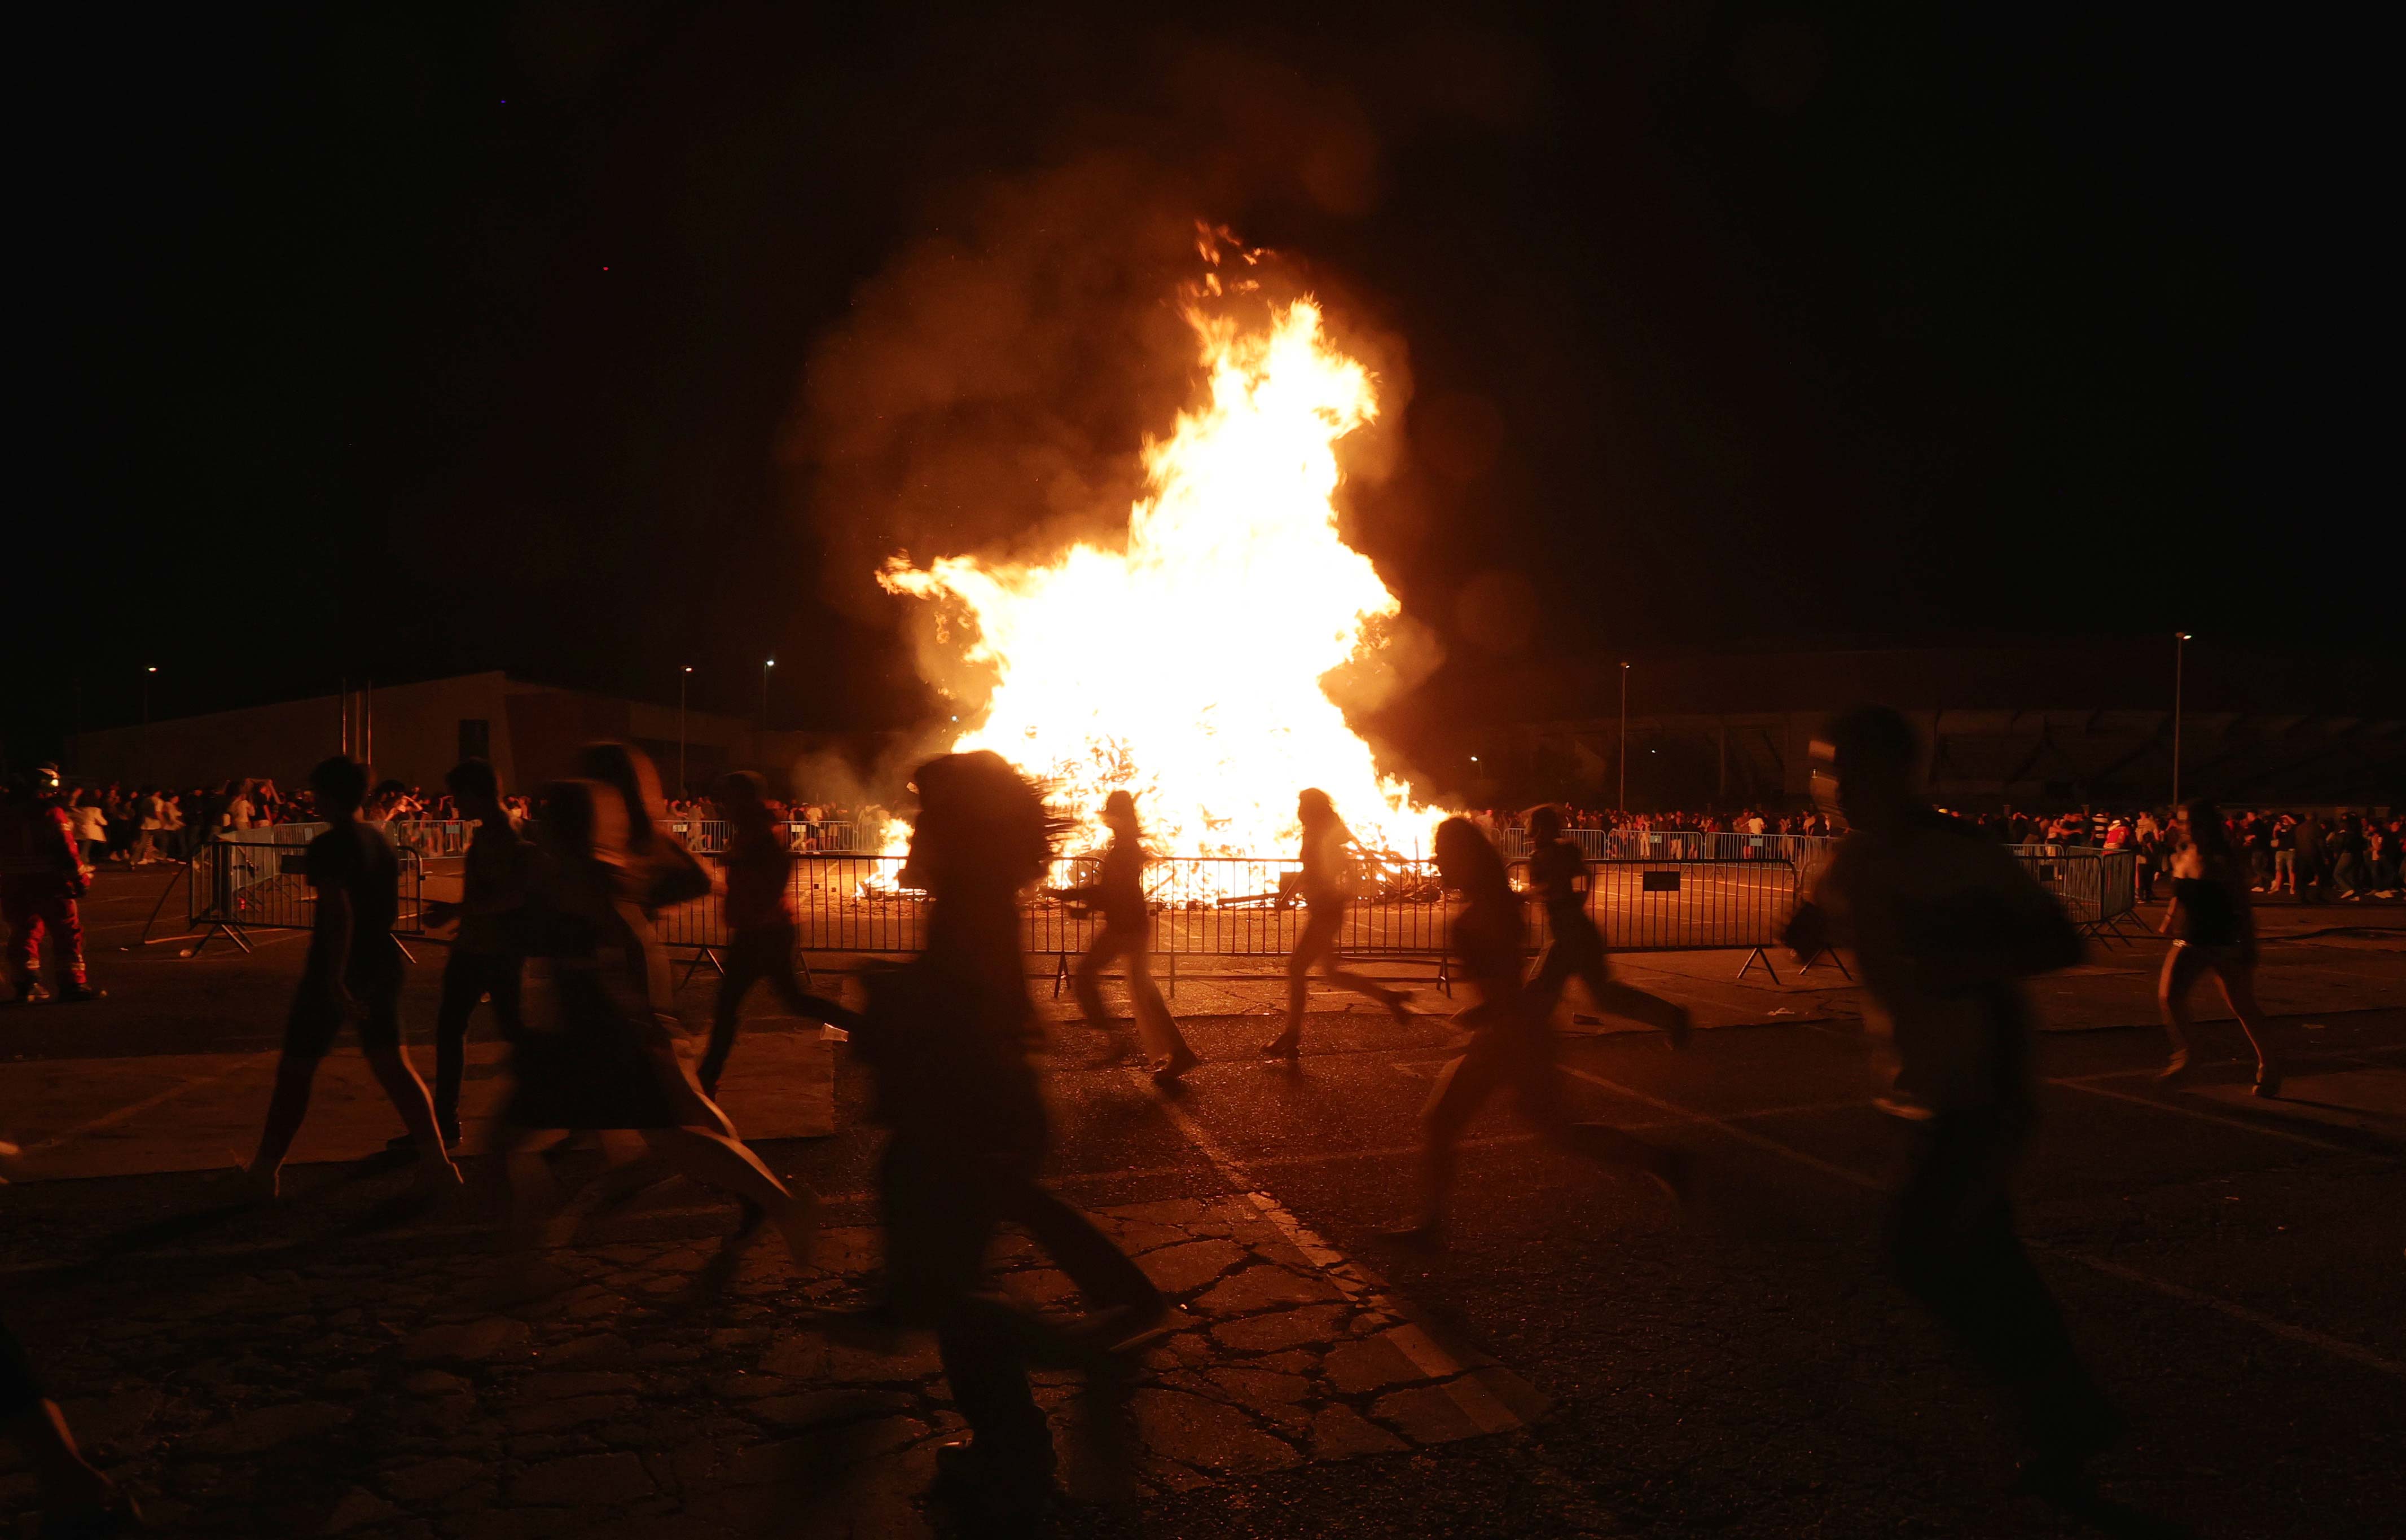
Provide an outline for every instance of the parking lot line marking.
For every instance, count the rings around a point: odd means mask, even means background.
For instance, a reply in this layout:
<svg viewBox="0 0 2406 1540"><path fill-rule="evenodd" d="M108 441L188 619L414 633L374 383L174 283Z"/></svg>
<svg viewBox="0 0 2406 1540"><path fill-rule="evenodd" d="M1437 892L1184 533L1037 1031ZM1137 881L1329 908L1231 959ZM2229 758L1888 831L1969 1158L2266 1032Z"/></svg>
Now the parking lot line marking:
<svg viewBox="0 0 2406 1540"><path fill-rule="evenodd" d="M1443 1380L1441 1390L1482 1433L1503 1432L1526 1425L1512 1403L1532 1406L1539 1402L1538 1394L1499 1365L1466 1363L1430 1336L1413 1309L1388 1295L1380 1278L1349 1259L1307 1226L1253 1180L1243 1165L1175 1102L1156 1098L1155 1104L1165 1116L1236 1190L1241 1200L1270 1223L1355 1307L1376 1310L1403 1323L1409 1335L1399 1347L1426 1378ZM1144 1070L1127 1070L1130 1081L1150 1093L1153 1087ZM1483 1376L1504 1378L1507 1395L1499 1396Z"/></svg>
<svg viewBox="0 0 2406 1540"><path fill-rule="evenodd" d="M2158 1292L2172 1298L2207 1308L2283 1338L2353 1362L2397 1378L2406 1378L2406 1365L2356 1345L2278 1320L2251 1308L2113 1262L2031 1240L2031 1248L2080 1264L2105 1275Z"/></svg>
<svg viewBox="0 0 2406 1540"><path fill-rule="evenodd" d="M231 1069L216 1074L185 1081L140 1100L102 1115L26 1147L23 1153L32 1155L56 1148L71 1139L112 1126L134 1118L189 1092L222 1081L237 1071Z"/></svg>
<svg viewBox="0 0 2406 1540"><path fill-rule="evenodd" d="M2291 1324L2248 1307L2118 1264L2041 1242L2025 1241L2032 1249L2088 1267L2093 1270L2209 1309L2290 1340L2396 1377L2406 1378L2406 1366L2351 1343ZM1736 1127L1720 1119L1695 1114L1694 1121L1715 1126L1726 1134L1864 1190L1883 1192L1885 1185L1863 1174L1819 1159L1781 1142ZM1566 1073L1669 1110L1685 1110L1671 1103L1572 1067Z"/></svg>
<svg viewBox="0 0 2406 1540"><path fill-rule="evenodd" d="M2265 1126L2250 1121L2119 1091L2091 1082L2048 1080L2045 1083L2152 1109L2163 1112L2299 1143L2340 1153L2360 1153L2358 1148L2287 1130Z"/></svg>

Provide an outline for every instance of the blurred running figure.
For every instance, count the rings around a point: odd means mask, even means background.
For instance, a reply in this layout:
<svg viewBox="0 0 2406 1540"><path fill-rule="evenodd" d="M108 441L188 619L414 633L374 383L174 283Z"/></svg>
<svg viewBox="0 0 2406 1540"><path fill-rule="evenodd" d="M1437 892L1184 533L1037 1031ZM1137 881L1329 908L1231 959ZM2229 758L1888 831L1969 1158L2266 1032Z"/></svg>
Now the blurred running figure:
<svg viewBox="0 0 2406 1540"><path fill-rule="evenodd" d="M2020 1486L2057 1502L2077 1504L2092 1493L2085 1464L2112 1440L2116 1418L2077 1358L2060 1312L2015 1233L2009 1184L2036 1120L2034 1022L2020 980L2078 962L2083 941L2058 907L2003 848L1926 805L1912 793L1913 736L1904 718L1889 708L1865 707L1840 716L1830 731L1838 801L1852 827L1819 881L1817 897L1793 914L1783 940L1802 957L1833 941L1854 948L1872 1003L1892 1033L1900 1087L1917 1108L1910 1168L1891 1212L1889 1249L1900 1280L2015 1399L2026 1449Z"/></svg>
<svg viewBox="0 0 2406 1540"><path fill-rule="evenodd" d="M713 793L731 829L723 859L726 872L725 918L730 933L710 1042L697 1074L702 1092L713 1099L736 1037L743 1000L756 983L762 982L797 1015L845 1029L857 1021L856 1014L836 1002L804 991L793 965L799 937L788 888L794 856L776 832L759 775L739 770L720 778Z"/></svg>
<svg viewBox="0 0 2406 1540"><path fill-rule="evenodd" d="M1464 906L1451 917L1452 947L1478 1000L1455 1019L1476 1034L1468 1050L1441 1071L1424 1114L1421 1219L1414 1227L1389 1233L1390 1239L1430 1249L1442 1244L1444 1217L1461 1136L1485 1100L1507 1081L1516 1092L1522 1116L1551 1142L1604 1166L1638 1170L1677 1196L1687 1185L1688 1160L1682 1152L1655 1147L1608 1125L1573 1122L1564 1092L1550 1013L1523 982L1526 958L1522 900L1509 886L1505 862L1483 834L1466 819L1453 816L1440 824L1434 841L1442 885L1464 895Z"/></svg>
<svg viewBox="0 0 2406 1540"><path fill-rule="evenodd" d="M523 1035L521 975L523 963L510 938L509 917L524 903L534 853L501 804L497 774L489 763L474 757L453 768L445 779L462 814L477 823L464 859L460 902L427 905L428 922L440 925L457 916L458 929L444 972L436 1031L435 1114L446 1144L456 1149L460 1139L459 1111L468 1025L478 1004L489 997L502 1039L513 1044Z"/></svg>
<svg viewBox="0 0 2406 1540"><path fill-rule="evenodd" d="M2246 882L2217 808L2209 801L2192 800L2180 810L2172 865L2173 897L2158 931L2177 935L2159 979L2158 998L2172 1051L2161 1079L2173 1079L2186 1071L2189 1062L2188 1034L2194 1025L2187 997L2203 974L2212 973L2256 1053L2258 1066L2253 1092L2257 1097L2278 1097L2284 1074L2272 1051L2271 1025L2255 996L2252 980L2258 953Z"/></svg>
<svg viewBox="0 0 2406 1540"><path fill-rule="evenodd" d="M1550 1019L1570 979L1580 979L1599 1010L1664 1030L1674 1049L1686 1047L1691 1024L1688 1010L1611 978L1606 942L1588 908L1593 874L1581 850L1564 832L1561 810L1550 804L1532 808L1526 815L1529 884L1545 907L1550 938L1531 984L1531 1008L1541 1020Z"/></svg>
<svg viewBox="0 0 2406 1540"><path fill-rule="evenodd" d="M1164 1314L1165 1303L1149 1279L1088 1221L1037 1180L1050 1139L1044 1099L1026 1050L1037 1029L1022 950L1018 894L1040 878L1052 859L1054 826L1035 790L1001 757L984 750L929 760L913 777L921 804L901 881L929 894L926 952L906 966L866 973L870 1008L851 1044L874 1077L874 1117L890 1129L878 1177L891 1301L869 1314L882 1323L934 1329L943 1369L970 1438L938 1450L938 1481L969 1505L967 1533L1024 1533L1040 1512L1055 1463L1051 1433L1027 1379L1031 1355L1090 1365L1138 1340ZM1074 1328L1049 1323L987 1283L984 1263L1002 1220L1021 1222L1098 1308Z"/></svg>
<svg viewBox="0 0 2406 1540"><path fill-rule="evenodd" d="M1125 1055L1125 1042L1111 1023L1101 994L1100 976L1114 961L1125 959L1127 993L1153 1078L1163 1085L1174 1083L1201 1061L1186 1043L1149 971L1150 920L1142 882L1145 854L1134 798L1123 788L1108 794L1102 816L1114 840L1100 864L1097 882L1087 887L1054 890L1054 896L1071 905L1101 911L1106 924L1080 960L1074 977L1076 996L1086 1025L1105 1038L1108 1045L1094 1060L1097 1067L1116 1063Z"/></svg>
<svg viewBox="0 0 2406 1540"><path fill-rule="evenodd" d="M272 1201L278 1194L279 1168L305 1115L317 1069L346 1021L356 1024L363 1053L419 1153L421 1180L439 1192L458 1187L461 1178L446 1152L427 1090L403 1052L399 1010L405 964L391 933L398 909L399 859L384 833L361 822L358 815L369 782L366 767L342 755L318 764L309 776L318 813L332 826L309 842L305 857L307 879L316 895L315 923L304 975L291 1005L273 1094L254 1158L245 1172L257 1198Z"/></svg>
<svg viewBox="0 0 2406 1540"><path fill-rule="evenodd" d="M1297 816L1302 827L1300 871L1281 880L1279 905L1286 908L1298 895L1308 906L1307 917L1288 962L1288 1013L1282 1032L1260 1050L1264 1059L1294 1061L1298 1058L1309 969L1317 963L1330 983L1357 992L1385 1007L1399 1023L1409 1020L1408 992L1385 988L1371 979L1344 969L1337 954L1354 866L1348 850L1354 839L1323 790L1309 787L1298 795Z"/></svg>

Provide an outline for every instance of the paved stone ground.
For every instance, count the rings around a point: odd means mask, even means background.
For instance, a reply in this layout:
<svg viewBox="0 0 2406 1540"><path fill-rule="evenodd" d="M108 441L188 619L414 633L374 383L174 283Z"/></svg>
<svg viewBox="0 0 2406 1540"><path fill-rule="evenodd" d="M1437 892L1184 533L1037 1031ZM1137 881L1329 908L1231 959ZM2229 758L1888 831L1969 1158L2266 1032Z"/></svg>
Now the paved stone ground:
<svg viewBox="0 0 2406 1540"><path fill-rule="evenodd" d="M1689 1149L1705 1175L1684 1216L1641 1181L1583 1168L1538 1147L1500 1106L1472 1131L1452 1249L1426 1259L1380 1251L1372 1232L1406 1217L1414 1114L1450 1045L1446 1028L1316 1001L1305 1063L1288 1074L1249 1061L1275 991L1241 981L1181 990L1206 1066L1176 1099L1124 1071L1083 1071L1084 1038L1066 1028L1052 1078L1062 1191L1097 1211L1182 1306L1180 1328L1111 1385L1044 1375L1065 1488L1053 1527L1075 1535L2074 1534L2079 1523L2003 1492L1999 1411L1874 1260L1901 1130L1869 1107L1880 1075L1842 980L1734 981L1734 955L1631 960L1720 1025L1683 1056L1635 1032L1580 1038L1565 1056L1584 1113ZM559 1161L563 1206L537 1264L508 1257L474 1201L418 1212L373 1150L393 1124L373 1100L322 1106L332 1154L293 1173L294 1199L271 1214L228 1209L219 1180L193 1164L69 1154L156 1124L240 1111L240 1081L177 1089L268 1047L299 949L270 944L253 957L101 954L112 998L96 1010L0 1013L0 1125L50 1129L56 1175L0 1193L0 1298L97 1453L176 1533L359 1536L911 1534L952 1527L920 1494L954 1414L923 1341L889 1358L827 1344L808 1310L872 1287L876 1248L858 1078L836 1061L827 1137L761 1137L764 1156L826 1194L830 1228L814 1271L797 1274L772 1242L730 1249L731 1209L677 1181L609 1208L602 1170L625 1146ZM2397 910L2295 911L2269 909L2266 989L2300 1068L2282 1104L2247 1097L2236 1028L2209 1024L2195 1084L2159 1086L2150 981L2159 947L2110 952L2049 986L2044 1136L2023 1186L2024 1230L2131 1434L2101 1468L2125 1532L2395 1536L2406 1471L2406 932ZM761 1021L744 1047L768 1095L826 1056L798 1024ZM1066 1280L1017 1245L997 1259L1008 1286L1040 1305L1070 1304ZM30 1478L0 1451L0 1515L21 1505ZM689 1020L706 1013L706 978L685 999Z"/></svg>

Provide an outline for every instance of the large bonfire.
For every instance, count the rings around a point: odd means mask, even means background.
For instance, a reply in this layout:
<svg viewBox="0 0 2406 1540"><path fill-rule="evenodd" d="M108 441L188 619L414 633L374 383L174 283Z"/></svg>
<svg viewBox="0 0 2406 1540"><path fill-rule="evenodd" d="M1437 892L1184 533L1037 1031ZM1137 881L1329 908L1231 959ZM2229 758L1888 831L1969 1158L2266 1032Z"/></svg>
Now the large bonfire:
<svg viewBox="0 0 2406 1540"><path fill-rule="evenodd" d="M1293 850L1296 791L1321 786L1365 844L1408 854L1422 846L1435 818L1403 782L1380 775L1369 749L1323 687L1323 677L1376 645L1376 625L1400 609L1366 558L1341 541L1332 497L1339 482L1337 445L1378 414L1375 381L1366 367L1332 345L1309 298L1271 309L1267 329L1247 329L1214 313L1199 292L1185 309L1208 374L1208 398L1143 449L1146 494L1130 508L1124 546L1077 544L1042 565L946 556L922 567L897 556L879 576L885 588L946 606L949 634L996 680L989 699L965 703L955 750L993 749L1047 784L1054 804L1083 825L1072 848L1100 843L1098 812L1113 788L1136 795L1153 850L1179 855L1270 855Z"/></svg>

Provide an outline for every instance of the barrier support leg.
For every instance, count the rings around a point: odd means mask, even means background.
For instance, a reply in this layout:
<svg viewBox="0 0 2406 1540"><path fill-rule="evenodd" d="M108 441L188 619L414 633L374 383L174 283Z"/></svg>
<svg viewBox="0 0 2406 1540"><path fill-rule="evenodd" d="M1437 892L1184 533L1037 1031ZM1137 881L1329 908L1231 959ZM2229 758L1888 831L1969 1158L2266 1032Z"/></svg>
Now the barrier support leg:
<svg viewBox="0 0 2406 1540"><path fill-rule="evenodd" d="M219 919L210 922L191 947L178 954L183 958L197 957L211 940L219 935L227 936L243 953L248 954L254 950L248 941L241 926L230 921Z"/></svg>
<svg viewBox="0 0 2406 1540"><path fill-rule="evenodd" d="M723 977L725 969L713 946L705 944L698 947L697 953L689 966L680 987L690 982L693 976L706 963L713 968L714 972Z"/></svg>
<svg viewBox="0 0 2406 1540"><path fill-rule="evenodd" d="M1852 976L1840 956L1829 948L1825 946L1819 949L1806 958L1798 970L1800 976L1810 971L1818 961L1826 958L1851 982Z"/></svg>
<svg viewBox="0 0 2406 1540"><path fill-rule="evenodd" d="M1759 945L1753 947L1735 976L1742 981L1752 968L1760 962L1775 984L1780 982L1764 948Z"/></svg>
<svg viewBox="0 0 2406 1540"><path fill-rule="evenodd" d="M397 934L393 939L394 944L407 963L415 966L417 959L415 955Z"/></svg>
<svg viewBox="0 0 2406 1540"><path fill-rule="evenodd" d="M1052 996L1055 1000L1059 998L1063 985L1069 976L1069 968L1066 953L1060 953L1056 954L1056 969L1053 979Z"/></svg>

